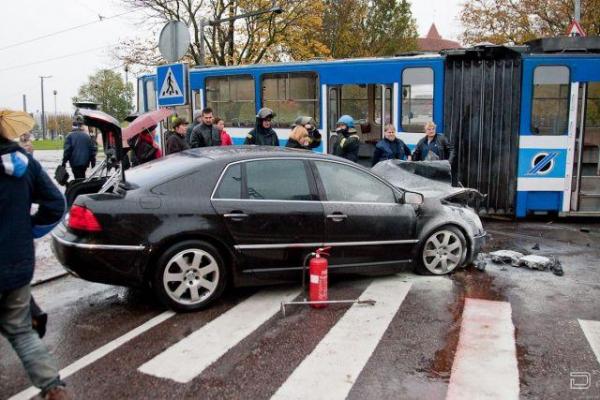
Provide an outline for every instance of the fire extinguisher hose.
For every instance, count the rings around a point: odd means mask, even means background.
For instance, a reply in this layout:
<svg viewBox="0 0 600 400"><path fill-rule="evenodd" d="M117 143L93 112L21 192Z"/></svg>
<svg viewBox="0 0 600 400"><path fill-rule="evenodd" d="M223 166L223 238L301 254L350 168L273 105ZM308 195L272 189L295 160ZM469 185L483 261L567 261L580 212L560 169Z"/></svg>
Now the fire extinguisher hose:
<svg viewBox="0 0 600 400"><path fill-rule="evenodd" d="M317 254L315 252L311 252L306 255L303 262L302 273L302 291L304 295L305 299L306 302L307 299L307 291L306 282L307 268L310 258L315 257L316 257Z"/></svg>

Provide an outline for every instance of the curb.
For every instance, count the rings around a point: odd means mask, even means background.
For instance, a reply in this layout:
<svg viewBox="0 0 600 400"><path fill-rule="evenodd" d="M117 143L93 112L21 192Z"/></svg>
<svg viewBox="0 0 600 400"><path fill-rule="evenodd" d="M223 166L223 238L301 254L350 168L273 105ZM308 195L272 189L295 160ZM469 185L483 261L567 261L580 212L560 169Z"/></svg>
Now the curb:
<svg viewBox="0 0 600 400"><path fill-rule="evenodd" d="M66 271L59 274L46 278L33 282L32 282L30 286L34 287L35 286L50 282L61 278L66 276L70 274Z"/></svg>

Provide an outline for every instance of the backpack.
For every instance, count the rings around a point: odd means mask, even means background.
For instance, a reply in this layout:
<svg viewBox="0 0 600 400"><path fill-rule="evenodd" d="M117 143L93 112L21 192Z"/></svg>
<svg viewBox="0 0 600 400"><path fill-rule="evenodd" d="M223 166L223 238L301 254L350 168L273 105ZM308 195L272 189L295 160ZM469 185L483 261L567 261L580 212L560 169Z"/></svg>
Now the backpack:
<svg viewBox="0 0 600 400"><path fill-rule="evenodd" d="M136 166L142 164L155 159L156 155L157 149L149 143L143 140L138 137L135 143L132 147L131 154L131 165Z"/></svg>

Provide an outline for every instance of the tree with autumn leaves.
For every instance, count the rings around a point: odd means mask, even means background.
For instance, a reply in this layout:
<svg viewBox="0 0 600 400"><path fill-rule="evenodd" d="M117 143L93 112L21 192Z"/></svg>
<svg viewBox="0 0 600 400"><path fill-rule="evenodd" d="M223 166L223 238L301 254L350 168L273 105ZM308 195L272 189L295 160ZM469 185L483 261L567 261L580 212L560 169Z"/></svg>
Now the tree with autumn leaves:
<svg viewBox="0 0 600 400"><path fill-rule="evenodd" d="M320 57L331 57L335 58L388 55L416 49L416 25L407 0L277 0L273 2L269 0L121 0L131 7L146 11L146 23L149 29L155 29L170 20L182 21L190 27L191 45L184 59L192 65L200 64L200 20L219 20L260 10L267 10L276 5L284 10L282 14L269 13L254 17L214 25L206 24L204 46L206 53L205 63L209 65L228 65L249 64L272 61L303 60ZM152 66L166 62L159 55L155 39L136 39L121 43L116 52L116 57L125 63Z"/></svg>
<svg viewBox="0 0 600 400"><path fill-rule="evenodd" d="M464 44L469 45L485 42L490 42L496 44L520 44L537 38L564 35L570 23L574 18L574 0L467 0L459 16L464 28L462 40ZM581 24L588 35L600 35L600 0L581 0Z"/></svg>

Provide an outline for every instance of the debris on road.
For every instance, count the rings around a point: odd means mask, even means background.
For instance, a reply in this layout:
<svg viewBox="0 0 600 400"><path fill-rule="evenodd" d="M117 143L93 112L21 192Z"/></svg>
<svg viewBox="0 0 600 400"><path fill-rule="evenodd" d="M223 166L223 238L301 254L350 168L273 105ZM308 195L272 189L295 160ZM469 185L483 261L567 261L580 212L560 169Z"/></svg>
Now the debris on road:
<svg viewBox="0 0 600 400"><path fill-rule="evenodd" d="M487 264L486 255L483 253L479 253L473 264L476 269L483 272L485 269Z"/></svg>
<svg viewBox="0 0 600 400"><path fill-rule="evenodd" d="M509 264L513 266L519 266L519 260L525 255L519 252L510 250L498 250L490 253L491 258L494 263Z"/></svg>
<svg viewBox="0 0 600 400"><path fill-rule="evenodd" d="M519 262L519 266L528 267L528 268L543 271L549 268L553 261L547 257L536 255L527 255L520 258Z"/></svg>

